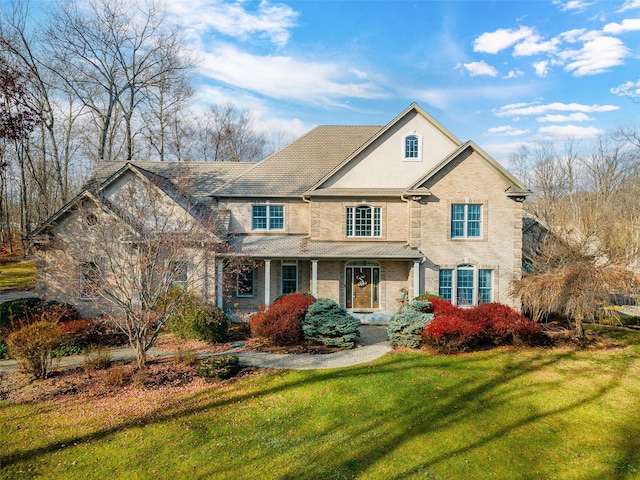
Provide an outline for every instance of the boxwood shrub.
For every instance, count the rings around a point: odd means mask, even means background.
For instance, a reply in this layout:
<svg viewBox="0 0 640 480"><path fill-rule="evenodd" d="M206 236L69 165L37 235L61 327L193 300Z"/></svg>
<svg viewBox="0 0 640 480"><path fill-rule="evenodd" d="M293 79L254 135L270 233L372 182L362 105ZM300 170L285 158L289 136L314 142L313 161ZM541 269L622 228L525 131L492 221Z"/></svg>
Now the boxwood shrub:
<svg viewBox="0 0 640 480"><path fill-rule="evenodd" d="M320 298L313 304L309 306L302 324L302 329L305 339L328 346L336 346L344 348L354 348L356 338L360 336L359 330L360 322L334 301L327 298Z"/></svg>

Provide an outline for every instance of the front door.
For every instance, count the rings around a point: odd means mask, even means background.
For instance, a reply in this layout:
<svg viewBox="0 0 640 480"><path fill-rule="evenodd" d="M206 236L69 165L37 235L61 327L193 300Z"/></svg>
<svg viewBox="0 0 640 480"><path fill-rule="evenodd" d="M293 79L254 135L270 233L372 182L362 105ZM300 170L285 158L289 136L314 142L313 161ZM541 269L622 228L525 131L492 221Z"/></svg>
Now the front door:
<svg viewBox="0 0 640 480"><path fill-rule="evenodd" d="M378 292L379 272L379 267L364 267L347 267L347 277L348 281L347 296L347 308L360 309L379 308Z"/></svg>

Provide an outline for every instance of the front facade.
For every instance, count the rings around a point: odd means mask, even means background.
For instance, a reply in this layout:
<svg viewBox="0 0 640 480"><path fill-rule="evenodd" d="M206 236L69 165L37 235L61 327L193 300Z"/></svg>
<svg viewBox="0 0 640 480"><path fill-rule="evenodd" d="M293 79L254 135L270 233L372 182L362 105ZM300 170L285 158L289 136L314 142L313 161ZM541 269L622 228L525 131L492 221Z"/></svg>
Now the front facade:
<svg viewBox="0 0 640 480"><path fill-rule="evenodd" d="M224 292L225 256L219 256L207 270L208 297L214 297L219 306L231 311L252 311L286 293L298 291L332 299L367 323L383 320L400 308L405 301L426 291L438 294L461 306L487 302L517 304L508 294L510 281L520 278L522 258L522 202L530 192L518 181L472 142L462 143L414 103L386 126L320 126L260 163L242 166L209 185L200 178L197 192L215 208L228 213L227 238L234 254L246 259L246 268L234 277L232 288ZM206 175L218 176L213 166Z"/></svg>

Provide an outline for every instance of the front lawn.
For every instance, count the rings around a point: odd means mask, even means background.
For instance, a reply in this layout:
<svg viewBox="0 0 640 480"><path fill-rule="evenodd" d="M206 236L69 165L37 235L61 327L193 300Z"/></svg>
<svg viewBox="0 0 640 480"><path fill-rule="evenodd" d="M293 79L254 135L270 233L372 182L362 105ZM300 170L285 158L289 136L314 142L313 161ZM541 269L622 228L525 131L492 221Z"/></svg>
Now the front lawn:
<svg viewBox="0 0 640 480"><path fill-rule="evenodd" d="M32 288L35 284L36 267L34 262L30 261L19 261L17 262L8 262L0 264L0 291L11 290L20 290Z"/></svg>
<svg viewBox="0 0 640 480"><path fill-rule="evenodd" d="M30 404L0 403L0 478L152 478L323 479L362 478L383 479L428 478L438 479L537 478L581 479L636 478L640 477L640 349L637 338L630 347L601 350L543 349L504 349L452 356L434 356L422 353L392 353L371 364L344 369L320 371L268 371L217 384L202 384L200 388L146 389L131 387L108 396L70 395L54 400Z"/></svg>

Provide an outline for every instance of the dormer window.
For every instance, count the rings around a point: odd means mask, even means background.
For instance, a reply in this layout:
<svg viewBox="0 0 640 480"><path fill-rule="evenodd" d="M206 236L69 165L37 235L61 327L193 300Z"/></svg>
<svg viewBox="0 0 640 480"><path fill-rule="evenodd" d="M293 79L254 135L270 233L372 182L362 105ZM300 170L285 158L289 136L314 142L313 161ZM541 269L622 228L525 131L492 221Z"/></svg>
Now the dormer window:
<svg viewBox="0 0 640 480"><path fill-rule="evenodd" d="M413 133L405 136L404 139L404 161L421 161L422 157L421 138L418 134Z"/></svg>

